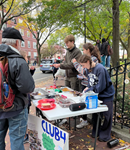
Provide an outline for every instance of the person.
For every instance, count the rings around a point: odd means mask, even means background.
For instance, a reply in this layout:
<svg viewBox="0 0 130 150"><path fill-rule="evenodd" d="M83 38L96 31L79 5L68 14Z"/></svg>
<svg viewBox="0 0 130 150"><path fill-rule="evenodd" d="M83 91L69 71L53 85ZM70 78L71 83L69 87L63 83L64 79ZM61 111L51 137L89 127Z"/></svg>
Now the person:
<svg viewBox="0 0 130 150"><path fill-rule="evenodd" d="M88 79L88 85L84 90L84 92L95 91L93 92L98 93L98 99L102 101L103 103L103 104L107 105L108 109L108 111L101 113L101 116L104 117L103 125L101 125L101 119L99 123L98 134L99 138L97 139L101 142L105 142L111 139L112 117L113 119L113 103L114 93L115 93L113 85L108 72L104 66L102 64L98 63L97 64L91 60L91 57L84 54L80 57L79 62L82 67L87 69L85 77L86 76ZM96 113L92 115L93 126L92 133L92 137L95 137L97 120L97 115ZM75 61L74 66L76 66L76 62Z"/></svg>
<svg viewBox="0 0 130 150"><path fill-rule="evenodd" d="M67 52L65 56L65 62L63 63L57 64L53 64L54 67L64 69L66 70L66 73L65 86L67 86L73 89L74 90L79 91L79 81L77 77L78 73L78 72L74 67L73 63L70 61L74 58L78 59L82 54L80 50L76 47L75 43L75 39L73 35L68 35L64 40L65 43L67 47Z"/></svg>
<svg viewBox="0 0 130 150"><path fill-rule="evenodd" d="M107 48L108 44L106 43L106 39L104 37L102 40L101 48L101 52L100 50L101 54L101 58L102 62L101 62L104 67L106 66L106 60L107 52Z"/></svg>
<svg viewBox="0 0 130 150"><path fill-rule="evenodd" d="M96 63L101 63L101 59L99 50L97 46L94 46L90 43L85 43L83 46L83 54L85 54L91 57L92 61L94 61ZM83 68L76 60L77 59L73 59L72 61L73 63L76 62L77 62L77 63L76 67L75 67L78 72L82 70L84 72L80 72L83 73L81 74L82 76L82 83L81 81L82 88L82 92L88 85L88 78L87 80L86 76L82 75L83 74L86 74L86 69ZM81 120L80 124L79 124L75 127L79 128L82 128L87 125L88 125L87 120L87 115L83 115Z"/></svg>
<svg viewBox="0 0 130 150"><path fill-rule="evenodd" d="M28 62L27 53L26 51L22 50L19 51L20 53L26 61L27 62ZM25 144L25 143L29 142L28 132L28 128L26 131L26 132L23 143ZM29 115L31 103L31 99L30 94L27 94L29 102L28 105L28 113ZM32 76L33 76L33 75L35 71L35 67L34 66L30 66L30 72Z"/></svg>
<svg viewBox="0 0 130 150"><path fill-rule="evenodd" d="M53 66L52 68L53 72L53 77L55 81L55 75L58 69L59 68L57 68ZM52 64L58 64L56 59L54 59L54 63ZM57 76L56 79L57 81Z"/></svg>
<svg viewBox="0 0 130 150"><path fill-rule="evenodd" d="M24 148L23 141L27 126L28 115L27 108L28 104L27 93L32 93L35 87L34 81L29 71L27 62L26 62L24 58L18 56L21 56L18 50L22 41L24 41L20 33L17 29L9 27L3 31L2 36L2 43L4 43L0 45L0 57L5 57L9 65L8 68L8 81L15 95L14 102L13 100L13 105L14 107L8 111L4 111L0 108L0 148L1 150L5 150L5 137L8 130L9 128L9 133L11 146L11 150L24 150ZM15 56L10 58L9 57L10 55Z"/></svg>
<svg viewBox="0 0 130 150"><path fill-rule="evenodd" d="M96 45L101 53L101 44L99 38L96 42L96 43L95 47Z"/></svg>
<svg viewBox="0 0 130 150"><path fill-rule="evenodd" d="M109 67L110 69L110 63L111 57L107 52L106 63L106 67ZM107 41L106 40L107 46L108 44L107 48L111 48L109 42Z"/></svg>
<svg viewBox="0 0 130 150"><path fill-rule="evenodd" d="M33 63L33 66L36 66L37 63L36 58Z"/></svg>
<svg viewBox="0 0 130 150"><path fill-rule="evenodd" d="M76 47L75 43L75 39L73 35L69 35L65 37L64 41L67 47L67 52L65 56L65 62L58 64L53 64L54 67L62 69L65 69L66 73L65 71L65 86L66 86L74 90L79 91L80 83L79 79L77 78L78 72L74 67L73 63L70 61L74 58L78 59L82 54L80 50ZM59 125L63 125L62 124L67 122L66 118L65 120L64 118L59 124Z"/></svg>

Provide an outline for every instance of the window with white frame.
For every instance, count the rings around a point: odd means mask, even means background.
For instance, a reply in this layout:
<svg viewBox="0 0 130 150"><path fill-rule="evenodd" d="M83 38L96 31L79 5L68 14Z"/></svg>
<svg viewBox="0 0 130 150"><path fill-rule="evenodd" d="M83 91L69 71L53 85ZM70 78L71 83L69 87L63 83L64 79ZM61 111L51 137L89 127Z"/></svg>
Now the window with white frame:
<svg viewBox="0 0 130 150"><path fill-rule="evenodd" d="M37 56L37 52L32 53L34 54L34 58L38 57Z"/></svg>
<svg viewBox="0 0 130 150"><path fill-rule="evenodd" d="M36 49L36 42L33 42L33 48Z"/></svg>
<svg viewBox="0 0 130 150"><path fill-rule="evenodd" d="M28 41L28 48L31 48L30 41Z"/></svg>
<svg viewBox="0 0 130 150"><path fill-rule="evenodd" d="M35 39L34 35L32 33L32 37Z"/></svg>
<svg viewBox="0 0 130 150"><path fill-rule="evenodd" d="M19 29L20 32L23 37L24 35L24 30L23 29Z"/></svg>
<svg viewBox="0 0 130 150"><path fill-rule="evenodd" d="M21 23L24 21L21 19L18 20L20 24Z"/></svg>
<svg viewBox="0 0 130 150"><path fill-rule="evenodd" d="M30 37L30 33L31 32L27 31L27 37Z"/></svg>
<svg viewBox="0 0 130 150"><path fill-rule="evenodd" d="M28 52L28 56L31 56L31 52Z"/></svg>
<svg viewBox="0 0 130 150"><path fill-rule="evenodd" d="M25 47L25 42L23 40L21 43L21 47Z"/></svg>

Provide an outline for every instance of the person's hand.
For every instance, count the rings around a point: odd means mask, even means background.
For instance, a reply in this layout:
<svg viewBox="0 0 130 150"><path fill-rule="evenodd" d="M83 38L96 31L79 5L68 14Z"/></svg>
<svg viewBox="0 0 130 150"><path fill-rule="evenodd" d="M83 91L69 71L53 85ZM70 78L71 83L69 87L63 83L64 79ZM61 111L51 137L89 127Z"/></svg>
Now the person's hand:
<svg viewBox="0 0 130 150"><path fill-rule="evenodd" d="M86 87L83 91L84 94L88 89L88 87Z"/></svg>
<svg viewBox="0 0 130 150"><path fill-rule="evenodd" d="M56 68L59 68L60 66L60 64L54 64L52 65Z"/></svg>
<svg viewBox="0 0 130 150"><path fill-rule="evenodd" d="M30 70L34 70L35 68L36 67L32 66L31 65Z"/></svg>
<svg viewBox="0 0 130 150"><path fill-rule="evenodd" d="M73 63L77 62L75 58L74 58L71 60L72 62Z"/></svg>

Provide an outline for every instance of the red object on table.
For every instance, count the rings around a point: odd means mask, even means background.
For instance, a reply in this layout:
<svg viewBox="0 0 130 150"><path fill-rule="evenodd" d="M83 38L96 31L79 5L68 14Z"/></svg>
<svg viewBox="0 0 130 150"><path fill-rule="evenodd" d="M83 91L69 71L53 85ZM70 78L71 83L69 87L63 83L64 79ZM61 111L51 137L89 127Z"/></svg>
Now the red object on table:
<svg viewBox="0 0 130 150"><path fill-rule="evenodd" d="M54 104L55 100L53 99L42 99L38 101L38 103L37 107L42 110L50 110L55 108L56 106L56 104ZM51 106L49 107L43 107L42 104L44 103L50 103Z"/></svg>
<svg viewBox="0 0 130 150"><path fill-rule="evenodd" d="M50 103L51 107L43 107L42 104L43 103L39 104L38 103L37 107L42 110L50 110L55 108L56 106L56 104L52 103Z"/></svg>
<svg viewBox="0 0 130 150"><path fill-rule="evenodd" d="M67 97L68 96L61 95L62 98L66 99Z"/></svg>
<svg viewBox="0 0 130 150"><path fill-rule="evenodd" d="M54 86L50 86L50 88L56 89L56 88L55 84Z"/></svg>

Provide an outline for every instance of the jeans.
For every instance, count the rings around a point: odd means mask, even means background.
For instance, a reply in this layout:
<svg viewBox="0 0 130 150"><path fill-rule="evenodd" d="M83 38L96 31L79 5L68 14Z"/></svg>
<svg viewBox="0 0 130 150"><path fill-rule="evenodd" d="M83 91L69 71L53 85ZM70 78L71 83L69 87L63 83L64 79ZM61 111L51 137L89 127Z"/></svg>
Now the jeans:
<svg viewBox="0 0 130 150"><path fill-rule="evenodd" d="M101 60L102 62L101 63L104 67L106 64L106 55L102 55L104 56L101 56Z"/></svg>
<svg viewBox="0 0 130 150"><path fill-rule="evenodd" d="M27 125L28 115L28 111L26 107L25 109L24 109L17 115L11 118L5 119L1 119L0 122L0 148L1 150L5 150L5 137L8 130L9 128L9 133L11 146L11 150L24 150L24 147L23 142L26 131Z"/></svg>
<svg viewBox="0 0 130 150"><path fill-rule="evenodd" d="M111 56L107 56L106 61L106 67L110 67L110 62Z"/></svg>

